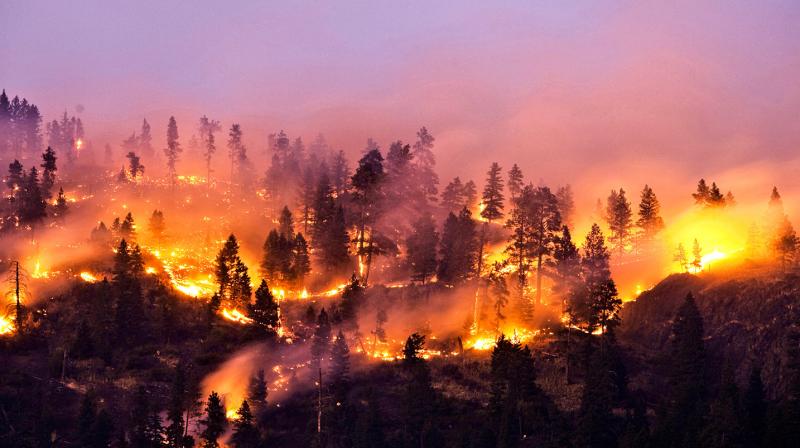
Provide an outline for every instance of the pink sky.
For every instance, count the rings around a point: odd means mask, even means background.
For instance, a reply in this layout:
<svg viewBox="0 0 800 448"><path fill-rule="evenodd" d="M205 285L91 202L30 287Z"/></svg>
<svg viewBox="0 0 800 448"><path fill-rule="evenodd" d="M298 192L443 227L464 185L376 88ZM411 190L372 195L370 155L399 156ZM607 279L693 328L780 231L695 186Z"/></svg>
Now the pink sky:
<svg viewBox="0 0 800 448"><path fill-rule="evenodd" d="M587 201L618 184L637 191L645 181L667 190L676 180L690 183L700 176L724 179L738 195L761 194L742 173L744 167L757 167L757 178L800 193L797 158L800 148L800 6L795 2L501 2L268 2L154 1L131 2L96 0L77 2L10 0L0 2L0 87L38 103L48 119L79 104L92 140L117 144L147 116L160 143L168 115L176 114L186 139L201 113L228 123L241 121L253 152L257 154L267 132L284 129L309 141L319 131L355 157L370 135L385 146L393 139L412 140L417 127L427 125L437 138L441 176L479 177L491 161L518 162L531 179L575 184Z"/></svg>

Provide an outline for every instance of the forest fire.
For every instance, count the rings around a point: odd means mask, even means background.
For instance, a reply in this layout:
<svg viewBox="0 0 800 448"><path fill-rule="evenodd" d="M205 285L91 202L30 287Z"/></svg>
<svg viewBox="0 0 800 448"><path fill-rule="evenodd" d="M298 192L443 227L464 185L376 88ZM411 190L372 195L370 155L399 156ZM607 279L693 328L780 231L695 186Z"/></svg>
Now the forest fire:
<svg viewBox="0 0 800 448"><path fill-rule="evenodd" d="M79 277L85 282L90 283L94 283L98 281L99 281L98 277L91 273L87 271L84 271L79 274Z"/></svg>
<svg viewBox="0 0 800 448"><path fill-rule="evenodd" d="M223 308L222 311L222 316L226 319L233 322L241 324L252 324L253 320L249 318L244 314L237 309L233 309Z"/></svg>
<svg viewBox="0 0 800 448"><path fill-rule="evenodd" d="M42 11L10 3L0 24L15 40L0 87L0 267L5 285L0 323L0 447L269 447L798 446L800 422L800 240L793 226L799 193L796 114L800 110L798 6L790 3L691 7L673 2L576 6L523 2L513 5L370 3L369 7L323 9L314 5L249 2L230 13L210 4L138 5L119 14L106 7L84 8L50 0L43 10L60 21L36 21ZM64 49L97 62L90 71Z"/></svg>
<svg viewBox="0 0 800 448"><path fill-rule="evenodd" d="M15 330L15 327L12 318L9 316L0 316L0 336L12 334Z"/></svg>

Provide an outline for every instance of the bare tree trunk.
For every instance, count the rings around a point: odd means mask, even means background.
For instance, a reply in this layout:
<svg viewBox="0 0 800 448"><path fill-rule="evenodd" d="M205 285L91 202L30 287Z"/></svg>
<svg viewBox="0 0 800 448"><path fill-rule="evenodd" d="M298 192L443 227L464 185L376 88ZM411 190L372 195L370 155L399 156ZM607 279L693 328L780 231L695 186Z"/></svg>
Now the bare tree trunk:
<svg viewBox="0 0 800 448"><path fill-rule="evenodd" d="M318 386L317 409L317 433L320 438L321 436L321 432L322 410L322 375L321 364L318 368Z"/></svg>

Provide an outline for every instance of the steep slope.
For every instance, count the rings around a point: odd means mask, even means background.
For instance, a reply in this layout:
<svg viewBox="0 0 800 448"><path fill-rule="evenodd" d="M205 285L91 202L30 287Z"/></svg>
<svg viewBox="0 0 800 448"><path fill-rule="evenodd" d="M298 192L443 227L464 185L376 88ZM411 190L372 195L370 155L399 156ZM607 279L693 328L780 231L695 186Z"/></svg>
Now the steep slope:
<svg viewBox="0 0 800 448"><path fill-rule="evenodd" d="M735 369L736 376L742 383L753 366L761 367L764 381L771 395L775 396L783 390L781 374L786 330L790 324L797 321L800 304L800 278L796 275L772 275L741 269L706 275L677 274L667 277L652 289L641 294L637 300L626 304L622 311L623 324L619 333L620 341L647 363L662 365L670 361L664 357L670 333L671 322L684 297L690 292L694 295L704 321L706 344L709 355L709 375L718 375L725 363Z"/></svg>

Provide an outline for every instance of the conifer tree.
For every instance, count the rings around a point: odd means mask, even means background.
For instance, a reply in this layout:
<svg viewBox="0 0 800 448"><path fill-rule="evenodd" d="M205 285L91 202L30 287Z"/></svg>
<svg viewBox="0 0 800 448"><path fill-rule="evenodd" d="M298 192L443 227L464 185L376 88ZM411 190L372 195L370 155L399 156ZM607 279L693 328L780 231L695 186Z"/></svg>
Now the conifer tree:
<svg viewBox="0 0 800 448"><path fill-rule="evenodd" d="M252 293L250 285L250 277L246 266L239 256L239 245L235 236L231 234L217 256L215 262L215 271L218 288L218 292L223 303L236 308L240 308L244 309L250 302Z"/></svg>
<svg viewBox="0 0 800 448"><path fill-rule="evenodd" d="M568 184L558 188L556 192L556 198L557 196L559 210L563 223L572 229L574 222L575 206L573 193L571 185Z"/></svg>
<svg viewBox="0 0 800 448"><path fill-rule="evenodd" d="M632 213L630 203L626 198L624 189L620 188L619 192L613 189L607 201L606 214L607 221L611 234L609 240L621 259L630 238L632 223Z"/></svg>
<svg viewBox="0 0 800 448"><path fill-rule="evenodd" d="M361 257L366 257L366 272L364 276L365 284L369 274L373 255L376 251L375 241L376 233L375 225L382 210L385 193L383 187L385 176L383 164L383 157L378 149L373 149L365 154L359 161L358 167L353 175L351 180L353 189L352 198L358 209L356 220L357 232L356 238L357 248L357 254Z"/></svg>
<svg viewBox="0 0 800 448"><path fill-rule="evenodd" d="M251 376L248 386L247 396L247 400L251 407L254 415L258 416L263 411L266 409L267 403L268 390L263 369L259 369L256 374Z"/></svg>
<svg viewBox="0 0 800 448"><path fill-rule="evenodd" d="M212 391L207 399L205 410L205 418L201 419L200 423L203 427L201 434L201 448L219 448L218 439L224 434L228 424L226 417L226 413L220 397L216 392Z"/></svg>
<svg viewBox="0 0 800 448"><path fill-rule="evenodd" d="M466 207L466 198L464 186L459 177L455 177L445 188L442 193L441 204L444 209L449 212L454 212Z"/></svg>
<svg viewBox="0 0 800 448"><path fill-rule="evenodd" d="M63 220L69 212L69 207L64 193L63 188L59 188L59 190L53 210L53 216L59 220Z"/></svg>
<svg viewBox="0 0 800 448"><path fill-rule="evenodd" d="M296 284L301 287L305 284L305 278L311 271L311 263L309 253L308 244L303 234L297 232L292 249L292 269L291 267L292 277Z"/></svg>
<svg viewBox="0 0 800 448"><path fill-rule="evenodd" d="M498 163L494 162L487 173L486 183L482 195L482 201L483 209L479 212L484 221L481 231L479 247L477 275L481 276L483 265L483 253L487 237L488 226L493 222L502 219L504 215L503 211L504 207L503 182L501 174L501 168Z"/></svg>
<svg viewBox="0 0 800 448"><path fill-rule="evenodd" d="M247 400L244 400L237 412L237 418L233 424L233 432L231 438L231 443L233 448L257 448L259 444L259 433L254 423L254 418Z"/></svg>
<svg viewBox="0 0 800 448"><path fill-rule="evenodd" d="M703 266L702 259L702 248L699 243L696 237L693 242L691 266L694 268L694 272L698 273L702 270Z"/></svg>
<svg viewBox="0 0 800 448"><path fill-rule="evenodd" d="M177 123L173 115L171 116L167 127L167 147L163 150L167 160L168 174L172 188L174 189L177 179L176 168L176 164L182 151L182 149L178 140L179 137Z"/></svg>
<svg viewBox="0 0 800 448"><path fill-rule="evenodd" d="M433 150L435 138L431 134L426 127L422 127L417 133L417 140L413 146L413 158L416 169L415 179L417 177L419 186L421 187L428 202L435 202L437 198L439 180L435 170L435 157Z"/></svg>
<svg viewBox="0 0 800 448"><path fill-rule="evenodd" d="M742 398L745 438L747 446L761 446L764 441L766 430L767 406L764 385L761 378L761 369L756 367L751 370L746 390Z"/></svg>
<svg viewBox="0 0 800 448"><path fill-rule="evenodd" d="M706 392L705 381L705 351L703 339L703 321L692 295L688 294L684 302L679 309L673 322L669 348L669 367L667 374L669 388L663 404L655 437L668 446L697 446L700 431L705 411L705 396Z"/></svg>
<svg viewBox="0 0 800 448"><path fill-rule="evenodd" d="M156 240L157 244L160 244L163 237L166 226L163 213L162 211L156 209L152 213L148 223L148 228L152 237Z"/></svg>
<svg viewBox="0 0 800 448"><path fill-rule="evenodd" d="M255 302L249 305L249 317L253 319L255 325L268 334L274 334L279 326L279 305L275 300L266 282L263 279L255 292Z"/></svg>
<svg viewBox="0 0 800 448"><path fill-rule="evenodd" d="M46 150L42 155L42 163L40 166L42 169L41 187L43 196L46 201L52 197L52 188L55 183L57 167L56 163L57 159L55 152L49 145Z"/></svg>
<svg viewBox="0 0 800 448"><path fill-rule="evenodd" d="M338 407L345 402L350 386L350 378L349 373L350 369L349 350L344 335L340 329L331 347L331 370L330 377L331 389L334 400Z"/></svg>
<svg viewBox="0 0 800 448"><path fill-rule="evenodd" d="M428 214L422 214L418 220L413 223L411 235L407 239L406 243L407 249L407 260L411 270L411 280L418 281L424 285L428 279L435 274L437 265L437 248L439 244L439 235L436 229L432 216Z"/></svg>
<svg viewBox="0 0 800 448"><path fill-rule="evenodd" d="M683 272L688 272L689 266L689 261L688 256L683 243L679 243L674 254L673 259L674 262L677 263L682 273Z"/></svg>
<svg viewBox="0 0 800 448"><path fill-rule="evenodd" d="M152 145L152 140L151 127L146 118L142 122L139 138L139 143L138 148L145 157L149 160L154 156L154 151Z"/></svg>
<svg viewBox="0 0 800 448"><path fill-rule="evenodd" d="M509 192L512 202L516 201L517 197L521 194L524 184L524 179L523 174L521 170L516 163L511 168L508 173L508 180L507 184Z"/></svg>
<svg viewBox="0 0 800 448"><path fill-rule="evenodd" d="M716 398L710 403L707 423L700 435L700 439L704 447L745 447L746 437L744 429L744 419L739 390L734 380L732 370L727 367L723 369L722 378Z"/></svg>
<svg viewBox="0 0 800 448"><path fill-rule="evenodd" d="M663 229L664 225L663 219L660 215L660 204L655 194L649 185L645 185L641 193L638 215L637 226L641 229L643 238L647 242L651 241L655 236L659 232Z"/></svg>
<svg viewBox="0 0 800 448"><path fill-rule="evenodd" d="M440 251L441 259L437 276L440 281L453 285L458 284L469 279L475 271L477 259L478 245L477 234L474 222L469 211L465 208L456 216L451 212L445 221L440 244Z"/></svg>
<svg viewBox="0 0 800 448"><path fill-rule="evenodd" d="M556 296L560 297L562 304L562 310L566 312L566 307L571 293L578 287L581 279L581 257L577 247L574 243L568 226L564 225L560 236L556 241L555 247L553 252L554 266L554 277L555 283L553 288Z"/></svg>

